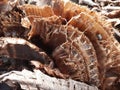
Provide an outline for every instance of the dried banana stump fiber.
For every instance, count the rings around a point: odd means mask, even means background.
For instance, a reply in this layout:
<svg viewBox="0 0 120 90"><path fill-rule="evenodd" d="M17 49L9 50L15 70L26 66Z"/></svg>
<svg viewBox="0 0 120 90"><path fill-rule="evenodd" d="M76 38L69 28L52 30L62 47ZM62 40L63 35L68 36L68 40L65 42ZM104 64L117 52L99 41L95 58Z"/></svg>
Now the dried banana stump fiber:
<svg viewBox="0 0 120 90"><path fill-rule="evenodd" d="M20 26L25 34L26 37L22 37L25 35L18 36L19 38L23 38L28 40L23 43L22 42L22 46L27 46L33 49L29 52L28 58L26 52L26 59L29 59L30 61L34 59L39 61L39 63L43 63L36 68L40 70L45 74L59 78L58 77L66 80L67 83L67 79L72 79L77 81L86 83L89 85L97 86L100 90L118 90L117 88L120 84L120 49L120 45L118 41L114 38L113 33L113 28L110 23L107 22L105 17L94 11L92 11L86 7L81 5L78 5L70 1L64 2L66 1L60 0L51 0L51 4L50 2L49 5L40 6L27 4L15 6L15 7L10 13L10 17L6 15L7 22L3 18L4 14L0 17L1 21L0 22L0 28L3 32L0 32L1 36L3 34L4 37L7 37L5 30L9 30L8 26L11 25L14 27L14 25ZM15 51L10 54L7 52L2 53L3 51L7 51L9 44L11 48L14 48L16 44L20 44L20 42L16 42L12 43L8 38L0 38L1 41L7 41L8 44L4 47L0 46L0 55L5 56L3 55L7 55L11 58L24 58L24 55L23 57L24 52L22 52L23 54L16 54L18 53L22 53L14 50ZM10 20L12 20L17 21L17 25L16 23L11 23ZM38 57L34 57L36 51ZM15 19L13 18L12 14L15 14ZM44 62L41 61L40 62L41 57ZM19 41L21 39L16 39L16 41L18 40ZM14 31L18 32L16 29ZM14 55L13 57L14 53L16 53L15 56ZM22 56L17 56L17 55L21 55ZM52 66L51 64L50 62L52 62ZM14 37L14 35L11 36Z"/></svg>

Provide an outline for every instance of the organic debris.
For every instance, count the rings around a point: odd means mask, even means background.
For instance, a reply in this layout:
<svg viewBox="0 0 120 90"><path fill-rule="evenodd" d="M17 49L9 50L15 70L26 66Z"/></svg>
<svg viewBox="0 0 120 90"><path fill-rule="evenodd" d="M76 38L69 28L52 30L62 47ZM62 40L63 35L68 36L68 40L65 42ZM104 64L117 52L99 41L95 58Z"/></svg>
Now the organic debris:
<svg viewBox="0 0 120 90"><path fill-rule="evenodd" d="M32 1L25 2L21 0L18 1L14 1L15 6L14 4L11 9L1 11L0 20L0 60L1 74L7 72L11 70L22 70L24 66L33 71L33 69L38 69L45 74L58 78L67 79L72 79L77 81L86 83L90 85L93 85L102 90L118 90L120 85L120 46L119 42L120 37L119 26L119 18L120 20L119 12L120 14L119 8L120 2L111 0L102 0L104 1L98 0L71 0L73 1L58 0L36 1L36 4ZM2 4L6 4L3 1ZM75 3L71 2L74 1ZM116 20L117 17L117 22Z"/></svg>

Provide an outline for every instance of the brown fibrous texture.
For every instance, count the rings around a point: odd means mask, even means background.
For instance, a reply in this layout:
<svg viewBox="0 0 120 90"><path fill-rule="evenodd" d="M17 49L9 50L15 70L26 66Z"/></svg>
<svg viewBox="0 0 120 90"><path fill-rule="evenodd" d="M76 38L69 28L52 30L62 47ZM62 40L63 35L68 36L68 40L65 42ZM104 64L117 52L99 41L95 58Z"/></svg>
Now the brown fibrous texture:
<svg viewBox="0 0 120 90"><path fill-rule="evenodd" d="M74 28L71 26L57 25L41 19L42 20L35 20L35 22L31 25L33 25L31 31L29 35L33 35L32 34L33 31L33 34L35 29L37 33L38 32L40 38L46 47L51 49L51 53L57 66L60 70L61 72L65 74L70 75L70 78L77 80L78 80L90 83L97 85L99 85L99 78L98 65L95 51L90 41L89 40L82 32L78 31L78 29Z"/></svg>
<svg viewBox="0 0 120 90"><path fill-rule="evenodd" d="M54 13L51 7L49 6L45 6L41 7L33 5L26 4L18 7L20 8L20 9L24 11L25 11L26 15L30 20L31 23L33 21L35 17L49 17L54 15Z"/></svg>
<svg viewBox="0 0 120 90"><path fill-rule="evenodd" d="M111 68L109 67L115 67L111 64L115 64L113 63L117 62L119 63L120 59L120 46L119 44L111 34L105 30L105 29L102 25L97 22L89 15L83 12L78 15L72 18L67 24L79 28L79 30L84 32L87 37L89 38L93 45L96 51L97 56L99 64L100 74L101 72L100 78L101 76L101 81L103 81L106 76L105 75L107 74L107 70ZM119 68L119 64L118 65L117 67Z"/></svg>
<svg viewBox="0 0 120 90"><path fill-rule="evenodd" d="M41 28L39 27L39 23L37 24L36 21L41 21L42 20L42 21L48 21L48 23L52 24L65 25L67 22L65 18L62 18L61 16L57 16L55 15L47 18L44 18L44 17L42 18L42 17L39 17L39 18L34 18L34 20L33 23L31 23L35 25L35 27ZM36 30L36 28L34 28L34 26L32 27L32 30L29 32L28 36L29 35L29 38L35 36L35 35L39 35L40 31L39 30ZM34 23L35 23L35 24Z"/></svg>
<svg viewBox="0 0 120 90"><path fill-rule="evenodd" d="M32 37L36 36L40 39L39 43L42 44L46 51L48 55L54 59L55 64L60 71L64 74L69 75L70 78L81 81L93 84L102 87L102 89L110 88L111 87L108 82L109 80L112 84L113 87L115 82L119 81L117 80L120 76L120 46L113 36L112 26L105 20L106 18L98 13L90 10L86 7L84 6L78 5L70 1L65 3L64 1L60 0L53 0L51 6L45 5L47 6L40 7L33 5L23 5L19 7L21 10L25 11L26 15L29 19L31 23L31 30L28 35L30 40Z"/></svg>

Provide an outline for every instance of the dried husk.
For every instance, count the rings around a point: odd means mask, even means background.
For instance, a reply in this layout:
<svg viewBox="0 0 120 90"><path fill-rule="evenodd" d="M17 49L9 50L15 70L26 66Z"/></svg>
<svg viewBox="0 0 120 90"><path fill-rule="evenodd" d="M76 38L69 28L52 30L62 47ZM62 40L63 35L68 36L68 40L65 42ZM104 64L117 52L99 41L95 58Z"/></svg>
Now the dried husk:
<svg viewBox="0 0 120 90"><path fill-rule="evenodd" d="M35 36L39 36L40 41L38 42L44 45L43 46L48 54L49 55L54 59L55 63L55 64L60 70L63 74L67 74L70 78L81 81L96 85L99 86L100 84L103 90L115 89L116 85L120 85L118 80L120 76L120 47L118 42L114 39L111 25L107 22L105 20L106 17L101 16L99 13L92 11L86 7L79 5L69 1L67 2L62 1L64 0L53 0L51 6L45 6L41 7L33 5L22 5L18 7L22 10L25 11L26 15L29 19L32 25L32 28L28 35L30 39ZM8 20L4 20L1 18L0 24L0 28L2 32L0 34L5 34L5 36L14 36L14 31L12 35L8 35L5 31L10 30L12 25L12 30L21 27L21 17L17 12L13 12L13 17L17 18L16 19L12 18L13 19L3 18ZM53 76L60 77L64 78L60 72L56 72L55 69L52 69L48 67L50 66L45 66L43 65L40 69L40 70L44 69L48 74ZM114 17L114 15L118 17L120 16L118 15L119 11L109 17ZM10 57L14 58L19 57L17 58L21 58L16 55L16 57L14 56L10 56ZM11 48L15 46L10 44ZM4 54L9 56L8 53L7 52ZM11 21L15 20L16 20L15 23ZM66 26L61 25L66 23ZM6 50L8 49L4 48L2 49L8 51ZM26 25L24 22L23 26ZM76 27L74 29L72 26ZM23 30L23 27L22 28L19 29ZM15 52L19 53L17 50ZM28 29L30 27L28 26L27 26ZM68 21L67 25L66 21ZM15 33L17 32L19 31L15 31ZM36 65L38 68L40 67ZM77 26L78 29L76 29Z"/></svg>
<svg viewBox="0 0 120 90"><path fill-rule="evenodd" d="M67 23L65 18L60 17L62 16L57 16L55 15L47 18L41 17L43 18L38 17L40 18L34 18L34 20L32 24L32 25L36 25L34 26L32 26L32 30L30 31L28 35L29 37L29 39L34 36L37 35L39 35L40 32L39 31L38 29L37 31L35 27L39 28L37 29L41 28L38 22L38 25L36 22L42 21L40 20L44 21L48 21L48 23L54 24L63 25ZM43 27L43 29L44 29L44 28Z"/></svg>
<svg viewBox="0 0 120 90"><path fill-rule="evenodd" d="M92 16L93 19L98 23L103 26L103 29L104 27L106 31L110 34L111 34L111 30L108 29L112 28L110 23L108 23L105 19L107 18L103 16L97 12L91 10L85 6L79 5L74 3L70 1L66 2L64 2L61 0L55 0L55 1L52 6L53 10L56 15L61 16L62 16L64 19L65 17L68 22L72 17L76 16L81 13L83 12L91 16Z"/></svg>
<svg viewBox="0 0 120 90"><path fill-rule="evenodd" d="M47 5L46 5L42 7L37 6L33 5L25 4L18 7L25 12L27 17L31 20L29 21L32 22L33 21L35 17L49 17L54 15L54 13L51 7ZM46 14L46 12L47 12L47 13Z"/></svg>
<svg viewBox="0 0 120 90"><path fill-rule="evenodd" d="M97 56L99 64L100 71L101 75L101 80L102 82L105 77L106 71L111 68L109 67L112 66L113 63L114 65L114 62L118 62L119 64L120 58L119 53L120 55L120 51L119 47L120 48L119 44L112 35L108 33L102 25L98 23L92 18L90 17L92 16L85 14L87 13L81 13L77 16L72 18L68 23L68 25L73 25L73 26L78 28L79 30L84 32L87 37L89 38L93 45L96 51Z"/></svg>
<svg viewBox="0 0 120 90"><path fill-rule="evenodd" d="M56 64L62 73L70 75L71 78L82 81L91 83L95 85L100 85L99 80L99 74L97 64L97 60L95 51L90 41L85 37L83 33L74 28L70 26L57 25L41 19L42 20L36 20L32 25L31 33L29 35L33 36L32 35L32 31L35 36L34 30L35 31L37 32L36 35L40 34L39 35L39 36L42 41L46 47L47 48L51 50L50 52L53 53L53 57L55 61ZM76 56L75 58L74 53L75 51L78 55L78 57ZM83 66L83 68L81 71L81 67ZM65 46L67 48L64 50ZM64 52L65 54L67 56L64 56ZM80 57L79 59L77 58ZM83 59L80 59L81 58ZM82 73L84 74L81 74Z"/></svg>

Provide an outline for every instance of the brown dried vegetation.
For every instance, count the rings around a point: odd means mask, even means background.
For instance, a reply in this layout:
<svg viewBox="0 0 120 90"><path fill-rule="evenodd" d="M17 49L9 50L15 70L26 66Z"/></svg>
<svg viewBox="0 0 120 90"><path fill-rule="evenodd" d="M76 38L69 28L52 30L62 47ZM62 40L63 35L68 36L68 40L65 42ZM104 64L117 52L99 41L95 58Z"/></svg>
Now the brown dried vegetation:
<svg viewBox="0 0 120 90"><path fill-rule="evenodd" d="M45 50L48 55L52 58L54 63L54 67L59 69L61 71L59 72L53 71L46 68L48 66L43 66L42 68L46 69L46 72L50 75L60 77L69 76L66 78L72 78L72 79L81 81L98 86L101 89L106 90L110 88L117 90L117 86L119 86L120 68L120 46L119 44L113 36L112 32L111 27L105 20L105 19L96 12L94 12L90 10L86 7L77 5L74 3L70 2L66 2L66 3L61 0L53 0L52 5L50 6L39 7L34 5L25 5L19 6L20 9L25 11L25 16L28 17L31 23L31 29L28 35L31 40L35 37L38 37L34 40L38 40L38 43L42 44L43 49ZM37 46L41 47L41 44Z"/></svg>
<svg viewBox="0 0 120 90"><path fill-rule="evenodd" d="M31 23L35 17L49 17L54 15L54 13L51 7L49 6L40 7L38 6L26 4L22 6L19 6L20 9L24 11L25 11L26 15L30 20ZM47 12L47 13L46 14L46 12Z"/></svg>
<svg viewBox="0 0 120 90"><path fill-rule="evenodd" d="M76 80L78 80L91 83L91 82L98 86L99 82L99 77L97 64L97 60L95 51L90 41L84 35L82 32L78 31L78 29L74 28L71 26L66 26L53 24L47 21L40 19L42 20L36 20L32 25L34 26L31 26L35 28L31 29L31 34L30 34L31 36L33 31L33 34L35 29L38 33L40 38L43 42L46 47L51 49L52 56L55 62L55 63L62 73L70 75L70 77Z"/></svg>
<svg viewBox="0 0 120 90"><path fill-rule="evenodd" d="M91 11L87 8L82 6L79 6L71 2L69 2L65 3L60 1L56 1L53 5L52 7L55 14L59 16L61 16L67 20L68 22L66 25L66 27L70 27L68 26L71 25L78 28L78 30L82 31L83 33L84 34L89 38L95 49L95 52L97 55L97 59L98 65L97 65L99 69L100 74L98 75L102 84L104 84L105 79L106 80L109 69L111 69L115 65L116 67L115 71L116 69L118 72L117 68L119 68L119 64L114 64L115 62L119 62L120 58L119 53L120 55L119 43L115 40L113 36L112 37L111 27L110 27L103 25L106 21L105 22L104 17L101 21L99 17L100 15L95 12ZM44 38L43 42L50 47L56 48L53 57L55 57L55 61L60 65L58 65L59 69L60 69L65 66L66 68L66 70L64 70L64 73L69 71L69 68L71 72L72 71L69 67L74 68L75 66L74 64L70 64L70 66L66 61L66 64L61 62L66 58L67 60L67 56L65 57L64 58L64 54L72 57L71 53L69 52L73 52L68 49L72 46L72 50L75 48L75 47L73 43L78 41L74 41L72 38L72 42L67 42L63 40L67 40L62 38L70 37L68 36L63 36L62 34L58 35L60 34L54 36L53 32L49 31L48 27L49 28L53 28L51 29L50 30L54 29L54 28L47 26L46 27L46 28L41 31L41 29L36 29L37 33L39 30L40 36L42 39ZM44 30L44 34L47 33L48 31L48 35L47 34L45 35L49 37L42 36L43 30ZM58 32L58 33L63 30L62 29L61 28ZM40 26L44 24L39 24L39 27L42 27ZM89 57L89 55L86 55L85 57ZM33 31L32 33L34 33L33 28L31 31ZM55 43L54 38L56 38L56 41ZM36 23L33 27L36 25L39 23ZM80 54L80 52L77 47L78 53L78 50ZM87 58L88 62L90 59ZM62 39L58 39L57 39L58 37ZM67 43L63 43L63 41L66 42ZM68 31L65 28L66 32ZM47 32L45 32L45 30L47 30ZM31 33L31 35L29 34L31 37L32 35ZM74 75L73 73L71 76L71 78L73 74ZM84 57L84 55L82 55L83 57ZM68 45L69 47L66 46ZM66 47L67 49L64 48ZM94 51L90 51L93 52L94 52ZM37 22L39 21L35 21ZM45 27L45 25L43 26ZM60 27L62 28L62 26ZM56 30L55 32L57 32ZM79 42L81 42L80 40ZM81 47L80 45L79 47ZM68 71L67 69L68 67ZM81 71L80 69L79 71ZM72 31L71 32L72 34ZM58 46L60 47L57 47ZM77 76L77 73L76 74Z"/></svg>

